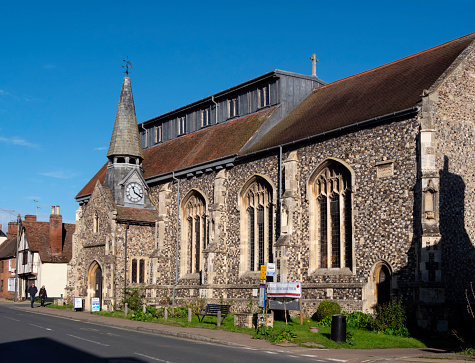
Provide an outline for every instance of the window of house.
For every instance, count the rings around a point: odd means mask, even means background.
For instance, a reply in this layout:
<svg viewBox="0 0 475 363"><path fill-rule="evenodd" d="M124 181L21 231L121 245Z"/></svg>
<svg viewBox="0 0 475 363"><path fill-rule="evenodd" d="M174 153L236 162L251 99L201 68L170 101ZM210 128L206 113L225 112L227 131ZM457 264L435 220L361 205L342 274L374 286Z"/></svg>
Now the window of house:
<svg viewBox="0 0 475 363"><path fill-rule="evenodd" d="M4 279L0 280L0 292L3 292L3 286L4 280L2 280Z"/></svg>
<svg viewBox="0 0 475 363"><path fill-rule="evenodd" d="M28 263L28 251L23 251L22 254L22 264L25 265Z"/></svg>
<svg viewBox="0 0 475 363"><path fill-rule="evenodd" d="M258 89L259 107L262 108L267 106L270 105L270 88L269 86L265 86L263 87Z"/></svg>
<svg viewBox="0 0 475 363"><path fill-rule="evenodd" d="M235 99L230 99L228 102L228 118L230 118L235 117L239 115L239 107L238 98L233 98Z"/></svg>
<svg viewBox="0 0 475 363"><path fill-rule="evenodd" d="M4 261L2 261L4 260L0 261L0 273L3 273L4 271Z"/></svg>
<svg viewBox="0 0 475 363"><path fill-rule="evenodd" d="M178 118L178 131L177 129L178 135L182 135L186 133L186 120L185 116L183 116Z"/></svg>
<svg viewBox="0 0 475 363"><path fill-rule="evenodd" d="M210 109L208 108L201 110L201 127L205 127L210 125L211 124L210 117Z"/></svg>
<svg viewBox="0 0 475 363"><path fill-rule="evenodd" d="M131 282L134 283L145 283L146 272L145 269L146 264L145 263L145 259L141 258L137 259L138 258L134 258L132 259L131 272Z"/></svg>
<svg viewBox="0 0 475 363"><path fill-rule="evenodd" d="M186 257L186 266L183 266L187 274L200 272L203 268L203 258L202 251L207 247L206 245L208 232L206 212L206 204L204 199L198 192L194 191L187 199L184 205L184 214L186 230L186 249L185 253Z"/></svg>
<svg viewBox="0 0 475 363"><path fill-rule="evenodd" d="M256 178L247 189L243 197L243 211L244 209L243 221L246 225L247 235L243 236L243 243L245 243L245 250L247 250L248 260L247 271L258 271L261 265L269 262L273 262L274 222L274 210L272 189L268 182L261 178Z"/></svg>
<svg viewBox="0 0 475 363"><path fill-rule="evenodd" d="M351 192L351 174L344 166L338 163L334 162L325 167L319 174L315 180L314 189L316 193L316 200L315 204L317 211L316 216L317 224L317 237L319 257L318 266L325 269L334 268L342 268L346 267L352 269L352 251Z"/></svg>
<svg viewBox="0 0 475 363"><path fill-rule="evenodd" d="M159 125L155 126L155 144L158 143L162 142L162 125Z"/></svg>

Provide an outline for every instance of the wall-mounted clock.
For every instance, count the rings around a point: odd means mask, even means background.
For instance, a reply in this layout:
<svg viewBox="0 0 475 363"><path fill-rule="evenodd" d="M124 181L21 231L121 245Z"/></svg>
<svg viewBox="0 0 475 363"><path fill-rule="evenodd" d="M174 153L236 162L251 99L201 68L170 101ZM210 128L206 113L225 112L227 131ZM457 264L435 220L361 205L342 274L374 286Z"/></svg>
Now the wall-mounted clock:
<svg viewBox="0 0 475 363"><path fill-rule="evenodd" d="M126 185L126 198L131 202L135 203L141 201L143 198L143 190L142 186L138 183L136 182L132 182Z"/></svg>

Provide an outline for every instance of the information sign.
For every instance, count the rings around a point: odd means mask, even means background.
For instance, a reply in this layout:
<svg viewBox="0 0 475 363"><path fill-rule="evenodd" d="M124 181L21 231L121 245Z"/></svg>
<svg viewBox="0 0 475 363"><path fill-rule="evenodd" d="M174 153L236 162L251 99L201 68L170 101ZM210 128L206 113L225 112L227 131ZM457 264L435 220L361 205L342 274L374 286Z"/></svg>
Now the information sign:
<svg viewBox="0 0 475 363"><path fill-rule="evenodd" d="M275 276L275 263L267 263L267 265L266 276L273 277Z"/></svg>
<svg viewBox="0 0 475 363"><path fill-rule="evenodd" d="M265 307L266 291L266 284L260 284L259 290L259 294L258 307L262 309L266 308Z"/></svg>
<svg viewBox="0 0 475 363"><path fill-rule="evenodd" d="M267 296L270 298L301 298L301 283L297 282L277 283L269 282L267 285Z"/></svg>
<svg viewBox="0 0 475 363"><path fill-rule="evenodd" d="M260 278L261 280L265 280L266 278L266 265L261 265L260 268Z"/></svg>
<svg viewBox="0 0 475 363"><path fill-rule="evenodd" d="M100 311L100 298L96 297L93 297L91 301L91 312Z"/></svg>
<svg viewBox="0 0 475 363"><path fill-rule="evenodd" d="M82 298L74 298L74 309L82 309Z"/></svg>

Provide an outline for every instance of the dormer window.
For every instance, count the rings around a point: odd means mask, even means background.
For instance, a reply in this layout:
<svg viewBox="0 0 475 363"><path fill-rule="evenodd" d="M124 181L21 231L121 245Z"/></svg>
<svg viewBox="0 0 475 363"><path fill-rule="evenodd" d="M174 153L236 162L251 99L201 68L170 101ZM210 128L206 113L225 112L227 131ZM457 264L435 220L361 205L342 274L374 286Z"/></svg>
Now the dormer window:
<svg viewBox="0 0 475 363"><path fill-rule="evenodd" d="M183 116L178 118L178 128L177 132L178 136L185 134L186 130L185 128L186 124L186 120L185 116Z"/></svg>
<svg viewBox="0 0 475 363"><path fill-rule="evenodd" d="M201 127L205 127L210 125L210 109L208 108L201 110Z"/></svg>
<svg viewBox="0 0 475 363"><path fill-rule="evenodd" d="M258 89L259 105L260 109L261 108L268 106L270 103L270 88L269 86L265 86Z"/></svg>
<svg viewBox="0 0 475 363"><path fill-rule="evenodd" d="M239 105L238 98L233 98L228 101L228 118L230 118L235 117L239 115Z"/></svg>
<svg viewBox="0 0 475 363"><path fill-rule="evenodd" d="M155 126L155 144L161 142L162 142L162 125L157 125L159 126Z"/></svg>

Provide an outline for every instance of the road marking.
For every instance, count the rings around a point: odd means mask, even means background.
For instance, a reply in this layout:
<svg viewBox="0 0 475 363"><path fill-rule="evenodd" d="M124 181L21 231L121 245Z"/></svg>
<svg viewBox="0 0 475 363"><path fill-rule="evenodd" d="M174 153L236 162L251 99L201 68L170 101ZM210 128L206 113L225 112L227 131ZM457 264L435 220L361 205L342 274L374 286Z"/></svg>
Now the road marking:
<svg viewBox="0 0 475 363"><path fill-rule="evenodd" d="M3 317L11 320L18 321L18 322L21 321L10 317L5 316Z"/></svg>
<svg viewBox="0 0 475 363"><path fill-rule="evenodd" d="M299 356L290 355L286 355L289 357L294 358L299 358Z"/></svg>
<svg viewBox="0 0 475 363"><path fill-rule="evenodd" d="M266 353L273 354L280 354L278 352L270 351L265 351Z"/></svg>
<svg viewBox="0 0 475 363"><path fill-rule="evenodd" d="M133 354L137 355L153 360L166 363L174 363L169 361L168 361L153 357L149 356L139 353L135 353Z"/></svg>
<svg viewBox="0 0 475 363"><path fill-rule="evenodd" d="M90 340L76 336L68 334L66 335L82 340L96 344L103 346L110 346L106 344L105 344Z"/></svg>
<svg viewBox="0 0 475 363"><path fill-rule="evenodd" d="M50 331L54 331L52 329L40 326L34 324L28 323L30 325L43 329Z"/></svg>
<svg viewBox="0 0 475 363"><path fill-rule="evenodd" d="M327 358L328 360L340 362L347 362L347 360L336 359L332 358Z"/></svg>

